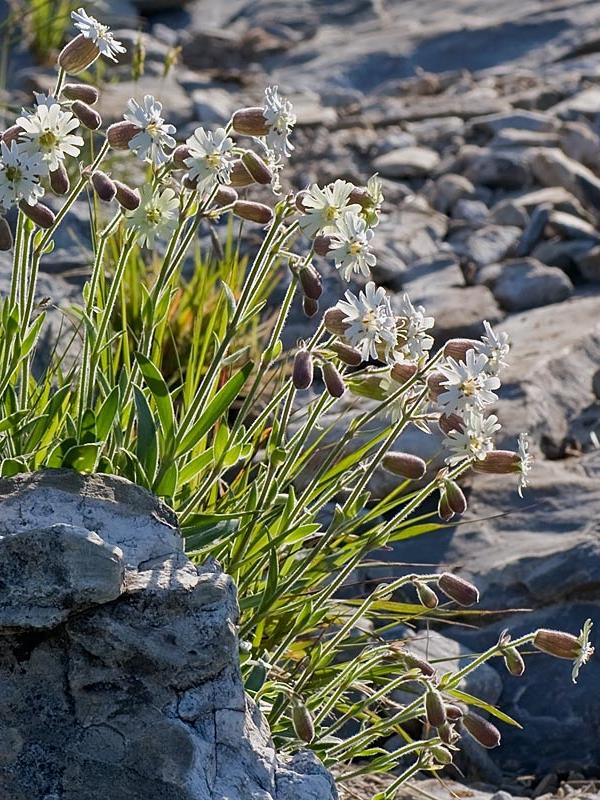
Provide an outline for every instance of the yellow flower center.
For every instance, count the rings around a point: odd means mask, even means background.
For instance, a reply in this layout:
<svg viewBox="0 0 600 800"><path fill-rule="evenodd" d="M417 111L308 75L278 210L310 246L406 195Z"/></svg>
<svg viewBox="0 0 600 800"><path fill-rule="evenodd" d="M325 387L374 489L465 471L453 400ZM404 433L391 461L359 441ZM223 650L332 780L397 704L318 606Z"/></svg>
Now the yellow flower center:
<svg viewBox="0 0 600 800"><path fill-rule="evenodd" d="M39 143L41 147L46 148L50 148L54 146L58 141L56 135L52 131L48 130L42 133L39 138Z"/></svg>
<svg viewBox="0 0 600 800"><path fill-rule="evenodd" d="M11 182L17 182L21 180L22 176L22 172L20 168L16 166L8 166L5 170L6 178Z"/></svg>
<svg viewBox="0 0 600 800"><path fill-rule="evenodd" d="M476 392L477 387L475 379L469 378L462 383L461 387L463 394L467 397L473 396Z"/></svg>
<svg viewBox="0 0 600 800"><path fill-rule="evenodd" d="M157 208L148 208L146 211L146 218L149 223L153 225L157 225L161 221L162 215L161 211Z"/></svg>

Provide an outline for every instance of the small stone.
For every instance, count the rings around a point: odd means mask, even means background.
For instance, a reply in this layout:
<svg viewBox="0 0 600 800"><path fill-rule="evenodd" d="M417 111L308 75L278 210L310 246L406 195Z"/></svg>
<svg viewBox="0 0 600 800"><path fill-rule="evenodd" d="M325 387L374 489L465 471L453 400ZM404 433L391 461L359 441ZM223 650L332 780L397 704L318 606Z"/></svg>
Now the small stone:
<svg viewBox="0 0 600 800"><path fill-rule="evenodd" d="M519 110L486 115L472 119L469 124L469 132L475 134L480 133L491 136L507 129L538 132L549 132L555 130L557 126L555 119L550 115L537 112Z"/></svg>
<svg viewBox="0 0 600 800"><path fill-rule="evenodd" d="M494 284L493 289L494 296L500 305L508 311L520 311L560 302L570 297L573 291L573 287L569 279L562 270L554 267L549 267L532 258L525 258L506 262L500 275Z"/></svg>
<svg viewBox="0 0 600 800"><path fill-rule="evenodd" d="M432 149L421 147L405 147L388 152L376 158L373 163L373 169L384 177L395 178L412 178L428 176L433 172L440 162L440 156Z"/></svg>
<svg viewBox="0 0 600 800"><path fill-rule="evenodd" d="M600 159L600 137L585 122L570 122L565 124L560 134L560 146L567 156L593 169L597 169Z"/></svg>
<svg viewBox="0 0 600 800"><path fill-rule="evenodd" d="M571 214L559 211L552 211L549 216L547 226L552 233L568 239L579 239L583 238L590 239L600 239L600 238L594 225Z"/></svg>
<svg viewBox="0 0 600 800"><path fill-rule="evenodd" d="M473 227L485 224L488 216L488 209L485 203L479 200L461 199L454 206L452 215L454 218L462 220Z"/></svg>
<svg viewBox="0 0 600 800"><path fill-rule="evenodd" d="M491 210L489 216L489 221L497 225L510 226L516 226L521 228L525 228L529 220L529 216L526 209L513 200L506 200L498 202Z"/></svg>
<svg viewBox="0 0 600 800"><path fill-rule="evenodd" d="M600 400L600 368L594 372L592 379L592 387L595 397Z"/></svg>
<svg viewBox="0 0 600 800"><path fill-rule="evenodd" d="M592 282L600 282L600 244L575 257L574 260L582 277L587 281Z"/></svg>
<svg viewBox="0 0 600 800"><path fill-rule="evenodd" d="M570 158L557 148L541 148L535 152L530 162L533 173L539 182L546 186L554 186L559 185L576 196L584 205L596 210L600 209L600 179L586 167Z"/></svg>
<svg viewBox="0 0 600 800"><path fill-rule="evenodd" d="M542 237L549 218L551 206L548 204L543 204L536 208L531 216L530 220L515 248L514 253L516 257L522 257L528 255Z"/></svg>
<svg viewBox="0 0 600 800"><path fill-rule="evenodd" d="M427 188L425 193L429 200L433 208L445 214L451 212L455 204L460 200L472 198L475 194L475 188L470 180L459 174L448 173L441 176Z"/></svg>

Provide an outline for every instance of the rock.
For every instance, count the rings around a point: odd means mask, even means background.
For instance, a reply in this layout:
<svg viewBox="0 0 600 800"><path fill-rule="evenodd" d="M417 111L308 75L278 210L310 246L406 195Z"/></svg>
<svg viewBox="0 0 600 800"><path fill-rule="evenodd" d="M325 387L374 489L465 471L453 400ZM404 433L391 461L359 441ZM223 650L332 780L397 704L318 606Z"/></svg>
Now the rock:
<svg viewBox="0 0 600 800"><path fill-rule="evenodd" d="M600 282L600 246L595 246L590 249L588 249L577 256L574 259L581 275L586 281L595 282Z"/></svg>
<svg viewBox="0 0 600 800"><path fill-rule="evenodd" d="M497 133L489 143L489 147L493 149L535 147L556 147L559 143L558 135L554 133L545 133L526 130L520 130L508 128Z"/></svg>
<svg viewBox="0 0 600 800"><path fill-rule="evenodd" d="M433 172L439 163L439 155L432 149L421 147L404 147L384 154L376 158L373 163L373 169L384 177L395 178L411 178L428 176Z"/></svg>
<svg viewBox="0 0 600 800"><path fill-rule="evenodd" d="M101 115L105 125L121 120L123 115L127 109L127 102L131 97L142 103L144 95L157 93L157 97L163 105L163 116L167 122L179 126L195 118L194 109L187 95L175 78L173 70L161 83L160 92L157 91L156 77L150 76L143 76L137 81L127 81L107 84L100 93L100 97L96 107Z"/></svg>
<svg viewBox="0 0 600 800"><path fill-rule="evenodd" d="M475 184L482 185L497 189L519 189L530 184L530 173L527 161L522 151L510 149L498 150L468 147L464 149L458 157L458 163L451 166L455 171L462 161L464 165L464 175Z"/></svg>
<svg viewBox="0 0 600 800"><path fill-rule="evenodd" d="M537 207L532 214L528 224L522 234L514 249L514 255L517 257L523 257L531 253L535 246L542 237L550 216L551 206L547 202Z"/></svg>
<svg viewBox="0 0 600 800"><path fill-rule="evenodd" d="M500 201L495 208L500 208L507 203L512 203L528 212L532 212L536 207L542 204L548 204L553 208L585 218L590 222L592 218L577 199L570 192L563 188L558 186L554 186L525 193L506 201Z"/></svg>
<svg viewBox="0 0 600 800"><path fill-rule="evenodd" d="M565 271L570 275L574 275L579 272L578 262L580 257L589 252L596 245L596 240L581 239L565 240L555 237L545 241L541 241L533 250L530 255L548 266L555 266Z"/></svg>
<svg viewBox="0 0 600 800"><path fill-rule="evenodd" d="M545 186L561 186L573 194L586 206L596 210L600 209L600 179L587 168L567 156L560 150L553 148L543 148L536 151L531 159L531 168L538 181Z"/></svg>
<svg viewBox="0 0 600 800"><path fill-rule="evenodd" d="M549 214L547 226L551 234L555 234L567 239L581 239L596 240L600 239L596 228L592 224L573 215L560 211L553 211Z"/></svg>
<svg viewBox="0 0 600 800"><path fill-rule="evenodd" d="M514 226L486 225L474 231L467 229L449 237L448 241L463 263L467 265L472 264L479 268L487 264L494 263L504 259L515 246L521 235L521 230Z"/></svg>
<svg viewBox="0 0 600 800"><path fill-rule="evenodd" d="M235 587L214 561L197 568L185 557L174 514L145 491L113 476L80 476L65 469L0 480L2 582L9 601L0 620L0 666L2 706L6 714L0 748L0 796L36 800L49 797L124 800L245 800L252 796L272 800L336 798L334 782L312 753L300 752L290 759L277 758L265 719L243 691L236 626L238 611Z"/></svg>
<svg viewBox="0 0 600 800"><path fill-rule="evenodd" d="M428 312L435 317L436 324L434 332L438 345L447 339L457 337L478 338L484 331L483 320L487 320L492 324L497 322L501 319L502 315L492 294L487 287L483 286L455 287L443 288L439 291L432 288L420 294L415 294L412 300L423 304Z"/></svg>
<svg viewBox="0 0 600 800"><path fill-rule="evenodd" d="M500 306L508 311L519 311L560 302L568 298L572 294L573 288L570 280L561 270L554 267L548 267L533 258L511 260L505 262L501 273L493 286L493 293Z"/></svg>
<svg viewBox="0 0 600 800"><path fill-rule="evenodd" d="M587 124L580 122L572 122L565 124L560 134L560 146L567 156L593 169L597 169L599 164L600 144L600 137Z"/></svg>
<svg viewBox="0 0 600 800"><path fill-rule="evenodd" d="M600 107L600 90L596 87L591 87L583 90L568 98L552 107L549 111L558 117L565 120L575 120L582 117L594 120Z"/></svg>
<svg viewBox="0 0 600 800"><path fill-rule="evenodd" d="M194 106L195 116L202 125L225 125L229 120L234 110L236 105L230 93L221 88L208 88L195 90L192 94L192 99Z"/></svg>
<svg viewBox="0 0 600 800"><path fill-rule="evenodd" d="M491 136L507 129L545 133L554 131L557 127L556 121L551 115L532 111L521 111L517 110L487 115L472 119L469 124L469 133L474 134L483 134Z"/></svg>
<svg viewBox="0 0 600 800"><path fill-rule="evenodd" d="M468 179L461 175L449 173L441 176L426 189L425 193L429 200L433 208L442 213L447 214L451 212L454 206L459 200L472 198L475 194L475 188L472 183Z"/></svg>
<svg viewBox="0 0 600 800"><path fill-rule="evenodd" d="M597 399L600 399L600 368L593 373L592 379L592 387L594 394Z"/></svg>
<svg viewBox="0 0 600 800"><path fill-rule="evenodd" d="M464 221L469 225L474 227L480 225L484 225L488 216L488 209L484 202L479 200L459 199L453 209L453 217Z"/></svg>
<svg viewBox="0 0 600 800"><path fill-rule="evenodd" d="M525 209L512 199L498 202L491 210L489 216L489 221L494 224L504 226L514 226L522 228L526 227L530 217Z"/></svg>

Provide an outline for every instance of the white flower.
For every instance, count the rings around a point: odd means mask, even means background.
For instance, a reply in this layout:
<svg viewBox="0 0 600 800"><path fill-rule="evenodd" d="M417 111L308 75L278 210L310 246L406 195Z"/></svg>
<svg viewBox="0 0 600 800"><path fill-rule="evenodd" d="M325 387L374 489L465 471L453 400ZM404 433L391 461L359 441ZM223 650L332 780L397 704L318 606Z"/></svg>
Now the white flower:
<svg viewBox="0 0 600 800"><path fill-rule="evenodd" d="M59 103L59 101L54 95L50 93L46 94L37 92L34 92L35 101L37 106L45 105L49 107L55 104Z"/></svg>
<svg viewBox="0 0 600 800"><path fill-rule="evenodd" d="M151 186L145 185L141 190L141 202L138 208L128 216L128 228L138 231L137 241L143 246L153 248L157 238L167 239L177 226L179 201L174 191L170 188L153 190Z"/></svg>
<svg viewBox="0 0 600 800"><path fill-rule="evenodd" d="M22 138L25 148L32 154L39 154L44 162L46 162L50 171L56 170L67 154L77 158L84 143L83 137L72 133L80 125L78 120L70 111L63 111L57 102L50 105L43 104L37 106L35 111L18 118L15 123L23 128Z"/></svg>
<svg viewBox="0 0 600 800"><path fill-rule="evenodd" d="M528 433L521 433L518 438L518 453L520 460L519 468L520 476L518 493L522 497L523 495L523 489L528 486L528 476L533 466L534 459L529 450Z"/></svg>
<svg viewBox="0 0 600 800"><path fill-rule="evenodd" d="M307 210L305 214L300 221L300 226L306 235L312 238L321 232L327 234L335 234L337 230L337 224L344 212L359 213L362 208L357 204L349 204L349 197L355 186L339 178L332 184L327 185L322 189L314 183L302 198L302 204Z"/></svg>
<svg viewBox="0 0 600 800"><path fill-rule="evenodd" d="M279 155L290 156L293 148L289 140L290 134L296 122L296 116L293 112L292 103L279 97L277 85L265 88L265 98L263 110L263 115L270 129L266 136L266 141L269 148Z"/></svg>
<svg viewBox="0 0 600 800"><path fill-rule="evenodd" d="M369 200L369 207L363 210L363 215L369 227L376 227L379 221L383 199L382 182L377 173L369 178L366 188Z"/></svg>
<svg viewBox="0 0 600 800"><path fill-rule="evenodd" d="M464 361L457 362L454 358L449 357L446 364L439 367L440 372L445 376L446 380L441 383L447 389L438 397L438 403L446 415L456 412L460 413L467 409L476 409L480 410L485 406L496 401L498 396L492 391L500 387L500 379L487 373L488 358L484 353L477 353L473 350L468 350Z"/></svg>
<svg viewBox="0 0 600 800"><path fill-rule="evenodd" d="M233 140L227 137L226 132L223 128L218 128L214 133L205 131L204 127L198 127L186 141L191 155L183 161L189 169L188 178L197 179L200 188L205 190L216 182L223 184L230 183L230 174L233 162L232 156Z"/></svg>
<svg viewBox="0 0 600 800"><path fill-rule="evenodd" d="M433 327L435 321L433 317L425 315L425 310L423 306L414 307L408 295L404 294L401 299L397 315L403 319L404 326L400 336L406 340L402 342L399 349L400 361L418 361L425 357L433 345L435 339L425 332Z"/></svg>
<svg viewBox="0 0 600 800"><path fill-rule="evenodd" d="M590 644L589 639L590 634L593 623L590 619L587 619L584 624L581 630L578 638L579 646L579 652L573 663L572 676L573 683L576 683L580 668L588 662L595 651L594 647Z"/></svg>
<svg viewBox="0 0 600 800"><path fill-rule="evenodd" d="M485 335L482 336L483 345L479 350L488 357L487 371L493 375L497 375L503 367L509 366L505 360L510 350L509 337L504 331L497 335L488 321L484 321Z"/></svg>
<svg viewBox="0 0 600 800"><path fill-rule="evenodd" d="M168 157L164 150L165 147L173 148L176 143L172 135L176 130L174 126L165 122L161 115L163 105L151 95L145 95L142 106L133 99L128 100L129 111L123 115L125 119L140 128L140 132L133 136L128 146L140 159L151 162L154 166L159 167L167 161Z"/></svg>
<svg viewBox="0 0 600 800"><path fill-rule="evenodd" d="M31 205L35 205L45 192L39 181L41 176L47 174L47 166L39 154L27 152L23 144L13 141L8 147L4 142L0 142L0 207L7 209L22 200Z"/></svg>
<svg viewBox="0 0 600 800"><path fill-rule="evenodd" d="M346 301L339 301L337 305L345 314L344 322L349 323L344 335L352 345L358 349L361 353L363 360L370 358L379 358L378 346L382 347L385 353L389 352L396 342L396 320L392 312L389 299L382 287L377 288L373 282L366 283L365 290L361 290L358 297L348 290L345 294Z"/></svg>
<svg viewBox="0 0 600 800"><path fill-rule="evenodd" d="M108 26L102 24L92 16L89 16L83 8L79 8L78 10L71 13L74 24L84 37L94 42L101 54L114 61L118 61L115 56L118 54L125 53L126 49L121 42L115 39Z"/></svg>
<svg viewBox="0 0 600 800"><path fill-rule="evenodd" d="M446 438L446 444L450 452L446 459L446 463L452 466L466 460L483 459L488 451L493 450L493 438L495 434L501 427L496 416L492 414L485 418L480 411L468 410L463 417L463 425L462 430L452 430Z"/></svg>
<svg viewBox="0 0 600 800"><path fill-rule="evenodd" d="M345 280L350 281L353 272L360 273L366 276L370 276L370 268L376 264L376 257L370 250L369 243L374 234L368 227L363 218L347 210L339 221L331 243L332 255L335 260L335 266L342 274Z"/></svg>

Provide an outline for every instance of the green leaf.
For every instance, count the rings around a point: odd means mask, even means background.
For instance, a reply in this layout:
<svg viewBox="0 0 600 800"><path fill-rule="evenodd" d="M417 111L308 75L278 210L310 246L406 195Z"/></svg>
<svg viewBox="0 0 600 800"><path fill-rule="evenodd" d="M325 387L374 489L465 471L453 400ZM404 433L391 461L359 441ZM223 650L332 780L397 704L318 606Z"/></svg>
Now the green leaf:
<svg viewBox="0 0 600 800"><path fill-rule="evenodd" d="M476 697L458 689L453 689L447 691L457 699L486 711L498 719L512 726L522 729L522 727L518 722L508 715L490 704Z"/></svg>
<svg viewBox="0 0 600 800"><path fill-rule="evenodd" d="M144 472L149 485L153 484L158 461L158 446L156 425L146 397L140 388L134 384L134 394L138 424L136 446L136 456Z"/></svg>
<svg viewBox="0 0 600 800"><path fill-rule="evenodd" d="M181 469L179 478L182 485L189 483L205 468L213 462L214 458L212 447L194 458Z"/></svg>
<svg viewBox="0 0 600 800"><path fill-rule="evenodd" d="M173 497L176 492L178 484L178 470L176 462L171 462L165 469L161 471L160 477L157 483L153 487L154 493L160 497Z"/></svg>
<svg viewBox="0 0 600 800"><path fill-rule="evenodd" d="M99 441L105 441L115 419L116 414L119 406L119 387L115 386L104 401L97 415L96 422L96 435Z"/></svg>
<svg viewBox="0 0 600 800"><path fill-rule="evenodd" d="M92 472L95 468L100 444L96 442L81 445L77 445L68 449L64 456L62 466L75 469L79 472Z"/></svg>
<svg viewBox="0 0 600 800"><path fill-rule="evenodd" d="M153 362L140 352L135 352L135 356L145 381L155 401L164 437L166 441L170 440L173 434L174 428L174 411L171 396L165 381L160 372Z"/></svg>

